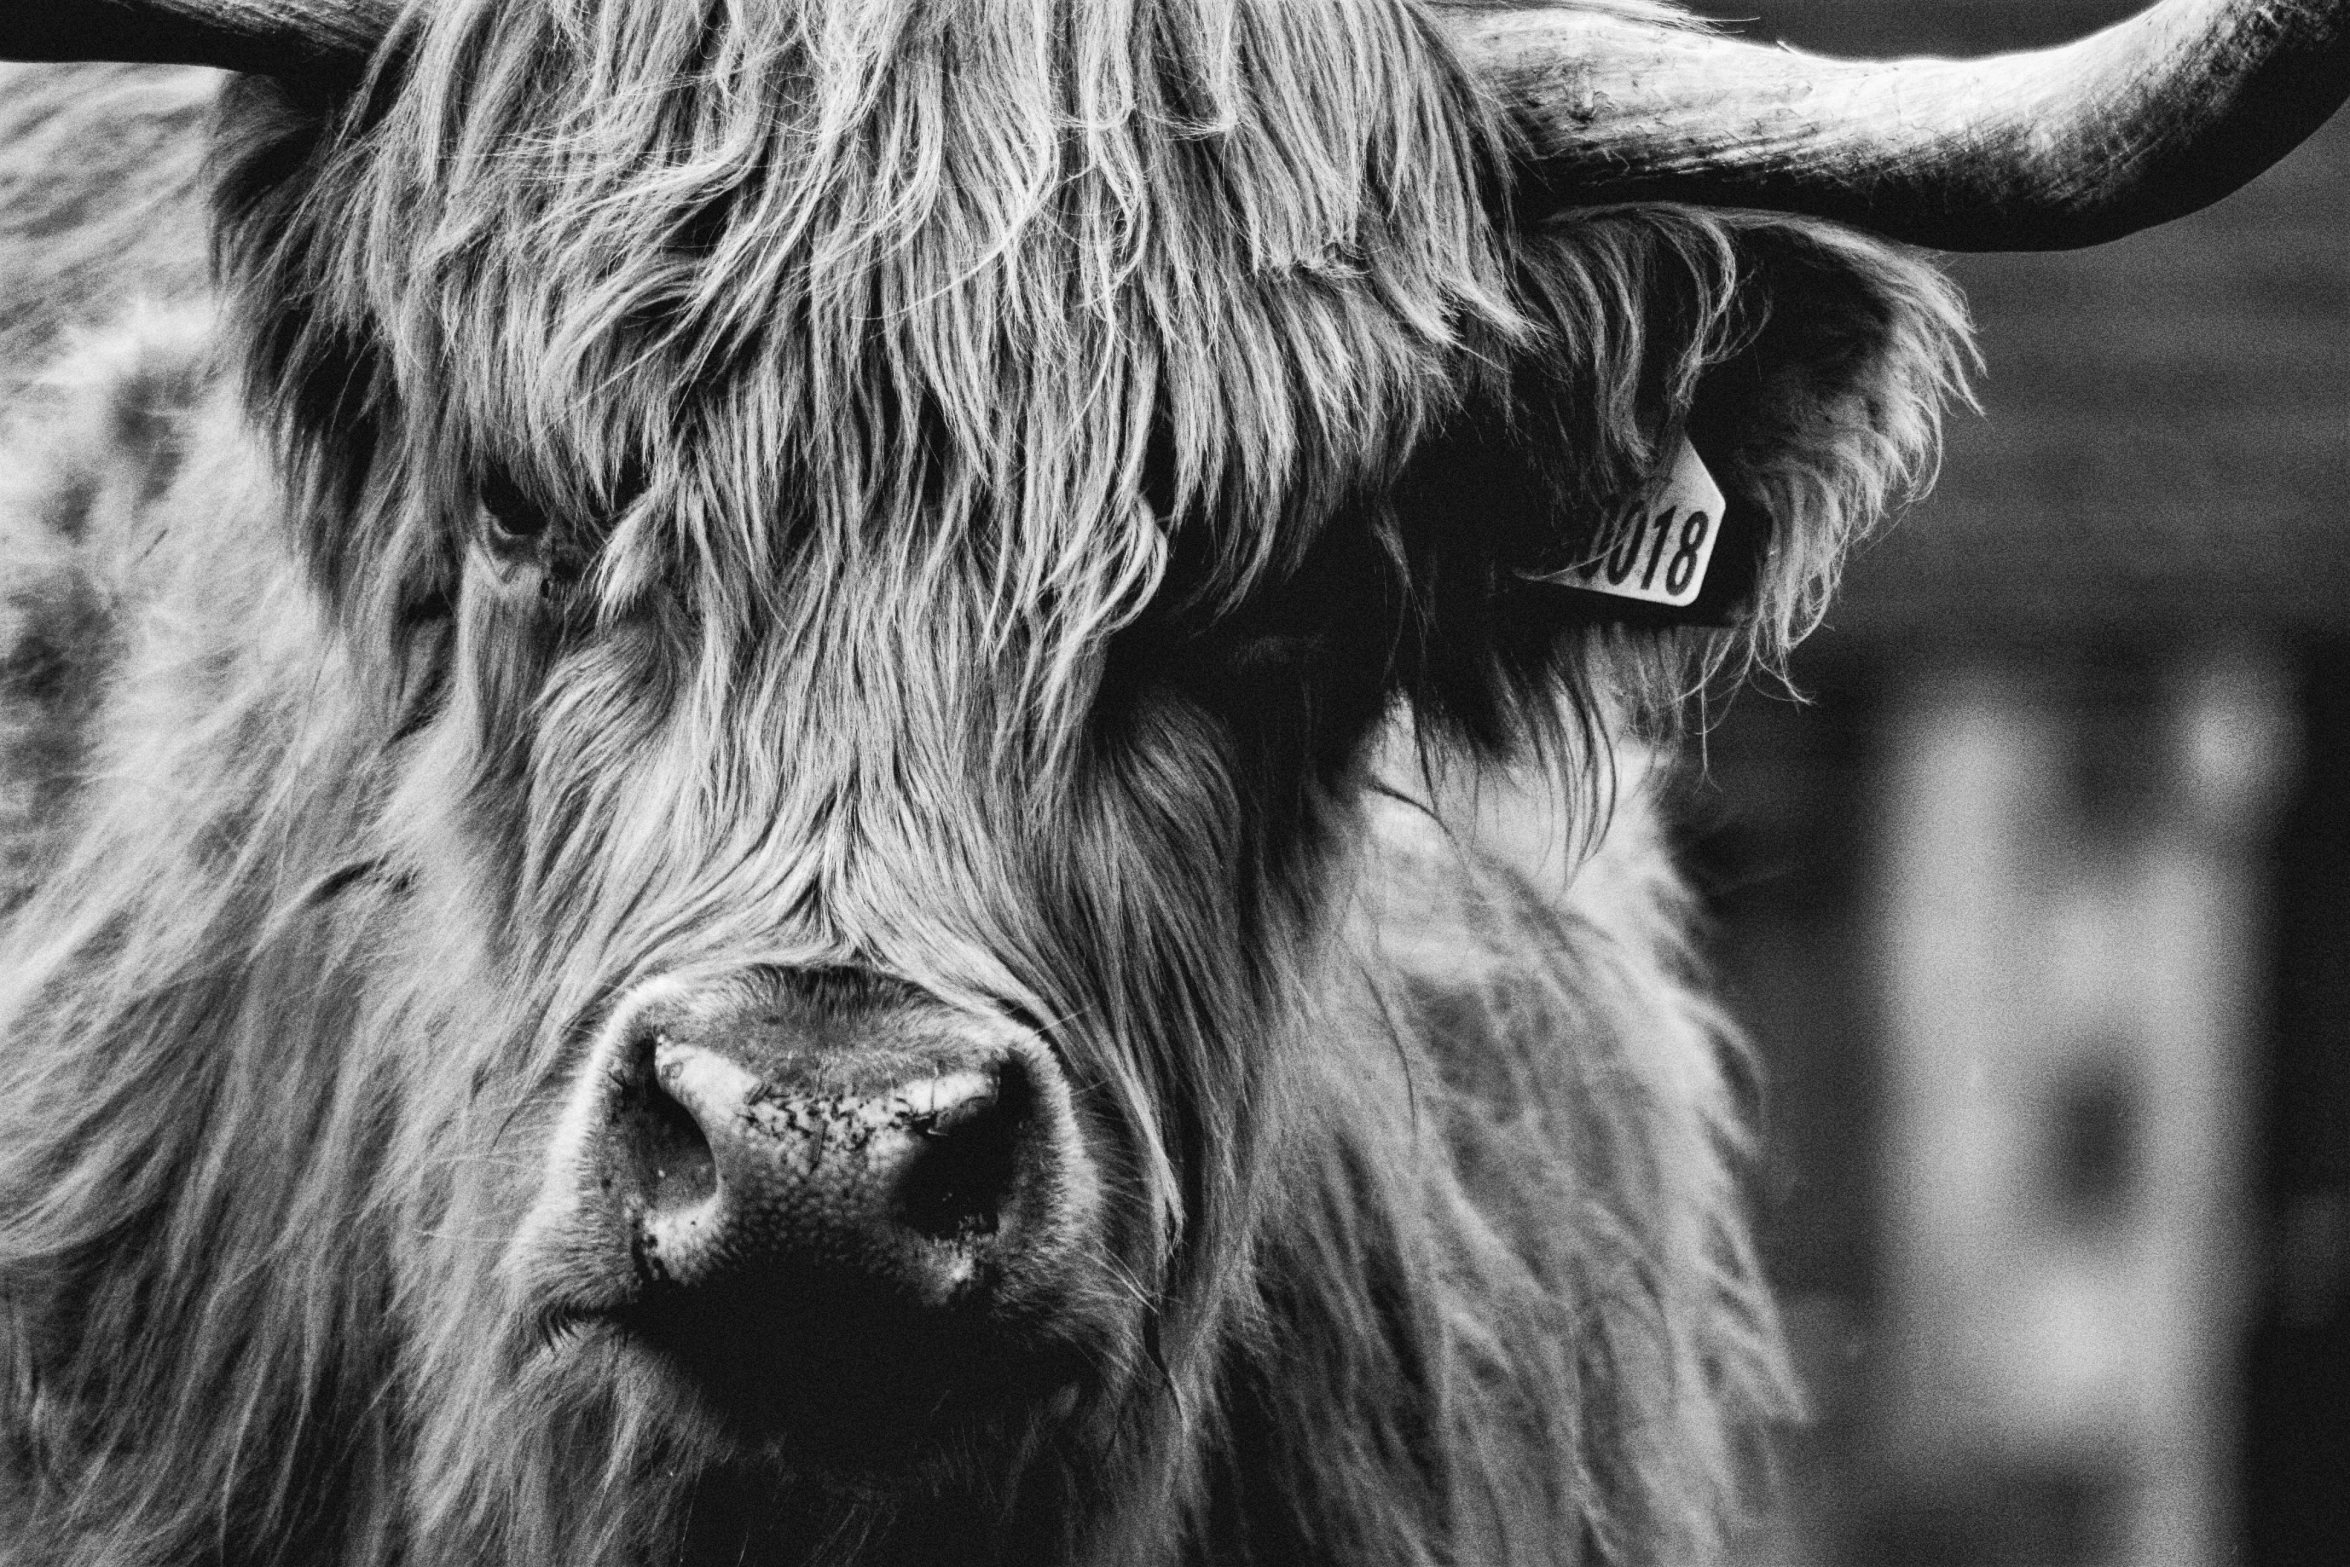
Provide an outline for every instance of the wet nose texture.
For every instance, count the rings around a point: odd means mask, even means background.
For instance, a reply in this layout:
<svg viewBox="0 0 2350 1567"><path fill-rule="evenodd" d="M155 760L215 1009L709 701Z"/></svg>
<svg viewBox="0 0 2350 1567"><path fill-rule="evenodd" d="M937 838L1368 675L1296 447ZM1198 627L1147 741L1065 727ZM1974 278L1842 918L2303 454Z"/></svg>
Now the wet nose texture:
<svg viewBox="0 0 2350 1567"><path fill-rule="evenodd" d="M1039 1109L1038 1068L1016 1050L916 1008L809 1007L772 1000L647 1019L628 1052L609 1104L606 1160L639 1288L623 1324L686 1373L711 1401L767 1435L786 1430L852 1449L879 1450L957 1404L1001 1393L1036 1369L1006 1351L995 1308L1006 1271L1037 1272L1055 1174L1070 1156Z"/></svg>
<svg viewBox="0 0 2350 1567"><path fill-rule="evenodd" d="M1017 1168L1028 1095L1019 1065L1006 1059L962 1067L887 1058L855 1063L855 1071L787 1071L770 1080L711 1047L661 1037L653 1043L652 1072L631 1130L642 1209L639 1264L649 1279L690 1287L721 1281L730 1272L780 1270L803 1273L803 1286L864 1287L922 1307L941 1307L978 1283L983 1255L1001 1229Z"/></svg>

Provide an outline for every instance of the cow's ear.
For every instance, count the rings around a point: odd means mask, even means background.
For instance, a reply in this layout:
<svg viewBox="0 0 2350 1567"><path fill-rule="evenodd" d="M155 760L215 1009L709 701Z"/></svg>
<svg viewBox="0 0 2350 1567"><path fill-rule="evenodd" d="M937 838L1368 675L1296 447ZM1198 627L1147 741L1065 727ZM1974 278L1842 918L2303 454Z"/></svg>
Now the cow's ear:
<svg viewBox="0 0 2350 1567"><path fill-rule="evenodd" d="M1847 548L1932 471L1944 404L1961 397L1971 350L1958 294L1923 257L1808 220L1656 207L1584 214L1524 235L1518 257L1521 303L1535 330L1413 461L1396 493L1396 515L1418 609L1409 675L1423 711L1436 709L1480 741L1507 742L1547 709L1558 683L1666 698L1689 689L1691 644L1700 658L1773 660L1818 621ZM1722 521L1691 522L1690 461L1729 503L1729 530L1715 540L1702 580L1683 573L1679 605L1621 590L1665 587L1679 546Z"/></svg>
<svg viewBox="0 0 2350 1567"><path fill-rule="evenodd" d="M1501 539L1505 571L1563 591L1556 614L1639 625L1732 626L1766 657L1780 652L1816 624L1847 548L1932 473L1944 404L1961 397L1971 352L1964 303L1924 257L1809 220L1648 209L1565 223L1537 235L1522 253L1523 299L1542 331L1516 362L1505 394L1528 510ZM1613 565L1647 561L1667 519L1677 546L1689 507L1727 500L1731 529L1708 554L1708 590L1677 607L1643 569L1620 583Z"/></svg>
<svg viewBox="0 0 2350 1567"><path fill-rule="evenodd" d="M1794 220L1747 218L1730 224L1739 275L1730 336L1708 351L1693 384L1684 425L1736 507L1745 506L1760 534L1757 573L1739 620L1750 650L1774 659L1819 623L1849 546L1930 481L1938 457L1942 414L1951 402L1971 402L1965 379L1975 360L1965 306L1955 287L1926 258L1830 226Z"/></svg>

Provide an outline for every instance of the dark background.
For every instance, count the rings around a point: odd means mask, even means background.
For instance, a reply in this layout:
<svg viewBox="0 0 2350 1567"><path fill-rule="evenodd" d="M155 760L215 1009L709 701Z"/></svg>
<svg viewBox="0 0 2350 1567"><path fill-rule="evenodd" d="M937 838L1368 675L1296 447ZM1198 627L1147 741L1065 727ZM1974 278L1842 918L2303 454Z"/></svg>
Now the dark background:
<svg viewBox="0 0 2350 1567"><path fill-rule="evenodd" d="M2085 253L1950 258L1980 322L1982 412L1953 415L1938 487L1855 562L1833 617L1793 664L1803 703L1748 689L1705 737L1705 767L1687 802L1694 859L1714 898L1717 961L1752 1030L1770 1082L1761 1195L1768 1260L1784 1292L1817 1419L1787 1451L1790 1520L1754 1543L1758 1562L2350 1562L2350 800L2350 536L2350 125L2340 120L2241 194L2175 225ZM1963 1280L1921 1297L1904 1261L1939 1244L1904 1193L1952 1168L1899 1140L1919 1121L1910 1055L1936 1047L1903 1022L1891 909L1934 905L1937 871L1900 840L1920 789L1967 799L1967 778L1916 769L1920 734L1973 720L2059 758L2028 820L1993 814L2029 858L2043 844L2057 902L2098 881L2096 866L2194 861L2177 906L2209 911L2203 948L2125 970L2226 989L2219 1025L2181 1047L2118 1039L2111 1072L1997 1100L2048 1120L2037 1179L2078 1221L2082 1256L2130 1259L2165 1177L2197 1183L2207 1162L2216 1204L2200 1257L2161 1263L2136 1299L2180 1284L2183 1320L2211 1344L2210 1535L2163 1524L2160 1401L2002 1438L1999 1407L1922 1407L1904 1335L1973 1328ZM1781 0L1702 8L1752 35L1839 54L1984 53L2075 38L2138 8L2100 0ZM2194 724L2243 786L2199 817L2178 803L2198 788L2177 737ZM2224 1098L2227 1147L2177 1153L2163 1095L2183 1092L2187 1120ZM2141 1386L2161 1383L2168 1351L2132 1319L2101 1330ZM2193 1048L2206 1042L2221 1088L2198 1092L2147 1052Z"/></svg>

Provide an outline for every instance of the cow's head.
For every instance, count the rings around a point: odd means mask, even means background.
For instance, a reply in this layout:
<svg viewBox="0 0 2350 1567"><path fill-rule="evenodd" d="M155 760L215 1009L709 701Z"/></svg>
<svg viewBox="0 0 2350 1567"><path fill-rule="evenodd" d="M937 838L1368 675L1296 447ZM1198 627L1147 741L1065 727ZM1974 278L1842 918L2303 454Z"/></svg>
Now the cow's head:
<svg viewBox="0 0 2350 1567"><path fill-rule="evenodd" d="M1001 1496L1004 1476L1150 1461L1213 1375L1197 1346L1240 1299L1294 1032L1374 731L1402 710L1431 747L1545 750L1567 782L1600 780L1607 737L1667 707L1708 659L1772 653L1816 614L1843 544L1925 460L1962 337L1952 296L1917 260L1801 214L1943 244L2082 243L2216 195L2305 129L2343 45L2318 5L2173 5L2087 49L2003 67L1835 65L1738 45L1623 0L1525 12L1376 0L985 4L444 0L390 17L371 4L125 7L108 0L0 23L0 53L187 59L254 70L226 111L219 233L254 416L274 441L298 548L368 686L365 876L392 985L362 1003L405 1115L381 1157L406 1173L392 1269L411 1382L477 1390L419 1409L415 1439L446 1507L594 1513L602 1477L779 1472L844 1498L904 1488ZM1617 552L1686 436L1746 516L1715 559L1726 630L1579 590L1577 567ZM562 1478L462 1474L525 1425L578 1460Z"/></svg>

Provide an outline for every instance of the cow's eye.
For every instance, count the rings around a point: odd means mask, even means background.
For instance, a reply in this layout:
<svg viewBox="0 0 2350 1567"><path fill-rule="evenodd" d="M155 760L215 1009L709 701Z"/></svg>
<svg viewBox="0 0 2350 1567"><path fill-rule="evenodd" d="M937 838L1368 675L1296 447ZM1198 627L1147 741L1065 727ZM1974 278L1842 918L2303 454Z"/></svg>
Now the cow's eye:
<svg viewBox="0 0 2350 1567"><path fill-rule="evenodd" d="M535 540L548 530L549 520L544 510L532 500L502 471L493 470L485 479L480 490L481 505L492 533L502 539L517 542Z"/></svg>

